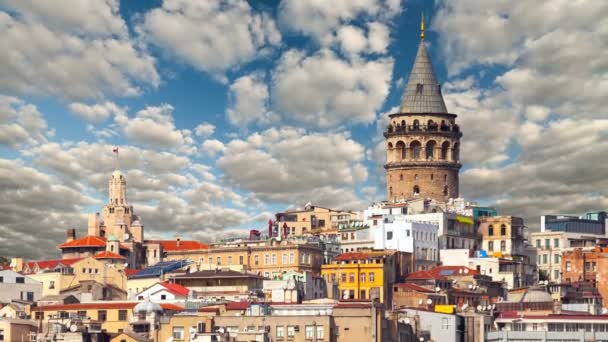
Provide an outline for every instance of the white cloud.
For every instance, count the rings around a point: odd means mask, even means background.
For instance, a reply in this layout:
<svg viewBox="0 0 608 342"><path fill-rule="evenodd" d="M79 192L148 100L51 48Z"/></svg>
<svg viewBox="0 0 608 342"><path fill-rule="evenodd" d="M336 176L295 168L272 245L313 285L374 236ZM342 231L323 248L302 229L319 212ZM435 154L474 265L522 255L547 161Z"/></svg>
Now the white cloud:
<svg viewBox="0 0 608 342"><path fill-rule="evenodd" d="M54 10L49 10L47 5L39 3L15 1L8 4L15 15L0 11L0 44L3 48L0 52L0 91L15 93L58 96L64 98L79 98L102 97L106 95L116 95L127 96L140 94L143 86L158 86L159 80L154 59L130 40L125 30L125 23L119 18L115 1L92 1L70 7L70 12L53 2Z"/></svg>
<svg viewBox="0 0 608 342"><path fill-rule="evenodd" d="M218 153L222 152L226 149L225 148L224 144L218 140L214 139L210 139L204 141L201 147L202 147L201 152L211 157L215 157Z"/></svg>
<svg viewBox="0 0 608 342"><path fill-rule="evenodd" d="M14 148L27 144L31 145L39 143L46 142L46 136L47 123L35 105L26 103L20 99L15 97L0 95L0 144Z"/></svg>
<svg viewBox="0 0 608 342"><path fill-rule="evenodd" d="M279 129L271 129L250 135L246 140L236 139L226 143L223 155L218 159L217 164L223 174L224 181L246 191L251 191L261 200L292 203L304 203L311 201L320 205L334 206L361 205L353 191L356 186L367 179L367 168L363 165L364 157L364 148L344 133L309 133L300 129L286 127Z"/></svg>
<svg viewBox="0 0 608 342"><path fill-rule="evenodd" d="M280 44L281 36L275 25L274 21L266 14L255 13L247 2L234 0L201 0L197 1L177 0L164 0L161 8L154 9L146 13L139 29L149 41L197 68L211 73L223 79L223 72L255 58L260 49Z"/></svg>
<svg viewBox="0 0 608 342"><path fill-rule="evenodd" d="M96 122L100 122L105 120L112 115L125 115L125 109L118 106L112 102L106 101L106 102L97 104L89 105L82 103L74 102L69 105L70 110L76 115L82 118L87 121Z"/></svg>
<svg viewBox="0 0 608 342"><path fill-rule="evenodd" d="M356 59L349 61L342 60L329 50L322 50L313 55L307 56L299 50L290 50L283 55L272 77L273 106L286 120L305 124L316 127L325 128L356 123L368 123L374 120L375 114L385 100L389 90L393 64L392 58L383 58L367 61Z"/></svg>
<svg viewBox="0 0 608 342"><path fill-rule="evenodd" d="M196 126L194 130L196 136L205 138L210 136L214 134L216 127L216 126L210 123L206 122L205 122Z"/></svg>
<svg viewBox="0 0 608 342"><path fill-rule="evenodd" d="M268 104L269 98L268 88L261 73L254 73L248 75L242 76L234 81L230 86L229 99L230 104L226 111L226 115L230 123L236 126L243 127L247 127L250 123L255 122L259 124L268 124L277 121L278 116L268 109Z"/></svg>

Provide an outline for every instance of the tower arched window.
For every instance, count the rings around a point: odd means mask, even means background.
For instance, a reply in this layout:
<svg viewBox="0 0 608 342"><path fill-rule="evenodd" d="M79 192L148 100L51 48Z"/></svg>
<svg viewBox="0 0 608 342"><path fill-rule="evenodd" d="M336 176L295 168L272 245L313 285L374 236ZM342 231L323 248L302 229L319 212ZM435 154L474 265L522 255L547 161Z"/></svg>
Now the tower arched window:
<svg viewBox="0 0 608 342"><path fill-rule="evenodd" d="M444 196L448 196L449 194L449 189L447 185L445 185L443 191Z"/></svg>
<svg viewBox="0 0 608 342"><path fill-rule="evenodd" d="M413 121L413 130L419 130L420 127L418 126L420 126L419 121L418 119L417 119Z"/></svg>
<svg viewBox="0 0 608 342"><path fill-rule="evenodd" d="M401 121L401 125L405 130L406 125L406 121L404 120Z"/></svg>
<svg viewBox="0 0 608 342"><path fill-rule="evenodd" d="M488 230L488 236L493 236L494 234L494 229L493 225L489 225Z"/></svg>
<svg viewBox="0 0 608 342"><path fill-rule="evenodd" d="M432 173L430 176L430 180L433 181L434 180L434 176Z"/></svg>
<svg viewBox="0 0 608 342"><path fill-rule="evenodd" d="M444 177L444 183L448 184L447 183L447 174L445 174Z"/></svg>
<svg viewBox="0 0 608 342"><path fill-rule="evenodd" d="M434 157L434 153L436 145L436 141L432 140L431 140L427 142L426 147L426 159L428 160L432 160Z"/></svg>
<svg viewBox="0 0 608 342"><path fill-rule="evenodd" d="M398 141L396 144L397 155L398 155L401 160L405 159L406 157L406 147L404 142L402 141Z"/></svg>
<svg viewBox="0 0 608 342"><path fill-rule="evenodd" d="M415 185L413 188L413 195L419 195L420 193L420 189L418 185Z"/></svg>
<svg viewBox="0 0 608 342"><path fill-rule="evenodd" d="M457 143L455 143L453 147L452 154L452 158L454 161L458 161L459 159L459 144Z"/></svg>
<svg viewBox="0 0 608 342"><path fill-rule="evenodd" d="M441 149L441 158L442 160L446 160L448 156L448 154L450 143L447 141L446 141L442 144Z"/></svg>
<svg viewBox="0 0 608 342"><path fill-rule="evenodd" d="M421 145L422 144L418 141L413 141L410 145L412 156L413 159L420 159Z"/></svg>
<svg viewBox="0 0 608 342"><path fill-rule="evenodd" d="M393 197L393 188L391 187L389 187L389 197Z"/></svg>
<svg viewBox="0 0 608 342"><path fill-rule="evenodd" d="M400 174L400 181L403 181L404 177L403 179L403 174Z"/></svg>

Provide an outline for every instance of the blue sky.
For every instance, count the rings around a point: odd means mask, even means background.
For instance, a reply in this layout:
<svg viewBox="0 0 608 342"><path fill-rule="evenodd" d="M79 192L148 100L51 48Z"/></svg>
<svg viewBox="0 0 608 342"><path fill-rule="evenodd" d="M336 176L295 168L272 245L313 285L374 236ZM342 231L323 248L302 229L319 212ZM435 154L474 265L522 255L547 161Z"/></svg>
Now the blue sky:
<svg viewBox="0 0 608 342"><path fill-rule="evenodd" d="M73 2L7 1L0 3L0 44L6 48L0 56L0 181L5 187L0 199L0 255L51 256L69 227L85 233L86 213L96 211L105 203L107 178L114 167L112 146L120 146L120 165L129 182L129 196L150 237L182 235L207 241L261 225L274 212L309 202L354 210L385 197L383 168L384 148L381 133L387 113L397 107L419 42L419 24L423 12L427 23L426 42L450 112L456 113L464 133L462 149L461 194L467 199L497 206L503 213L523 216L533 228L542 213L578 213L606 208L606 175L600 162L608 129L605 113L608 63L605 57L607 4L589 1L573 3L556 0L535 4L464 0L440 1L359 0L355 1L192 1L170 0L142 2L110 0ZM26 251L8 241L28 241Z"/></svg>

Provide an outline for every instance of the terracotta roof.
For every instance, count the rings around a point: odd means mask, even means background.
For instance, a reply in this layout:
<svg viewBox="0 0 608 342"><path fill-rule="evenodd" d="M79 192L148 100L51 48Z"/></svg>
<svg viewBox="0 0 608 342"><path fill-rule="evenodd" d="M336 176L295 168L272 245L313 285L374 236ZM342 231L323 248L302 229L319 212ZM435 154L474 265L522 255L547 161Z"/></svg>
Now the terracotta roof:
<svg viewBox="0 0 608 342"><path fill-rule="evenodd" d="M89 235L82 238L63 243L57 247L61 248L84 247L106 247L106 238L101 237Z"/></svg>
<svg viewBox="0 0 608 342"><path fill-rule="evenodd" d="M103 252L96 253L95 256L96 259L126 259L126 258L118 254L111 252L107 251L103 251Z"/></svg>
<svg viewBox="0 0 608 342"><path fill-rule="evenodd" d="M219 308L215 307L202 307L198 309L198 312L210 312L217 313L219 312Z"/></svg>
<svg viewBox="0 0 608 342"><path fill-rule="evenodd" d="M91 302L87 303L67 304L51 305L39 306L32 309L34 311L47 311L66 310L109 309L133 309L139 302L117 302L108 301L106 302ZM163 309L175 311L183 311L184 308L174 304L166 303L160 303L160 305Z"/></svg>
<svg viewBox="0 0 608 342"><path fill-rule="evenodd" d="M160 285L164 287L170 292L177 295L186 296L189 294L189 289L181 285L172 283L165 282L161 282Z"/></svg>
<svg viewBox="0 0 608 342"><path fill-rule="evenodd" d="M32 273L34 271L37 265L40 270L45 270L54 268L60 264L65 266L69 266L73 264L78 261L82 260L82 258L71 258L67 259L62 259L42 260L26 262L26 265Z"/></svg>
<svg viewBox="0 0 608 342"><path fill-rule="evenodd" d="M208 245L194 240L180 240L178 246L177 240L151 240L147 242L158 243L162 246L163 250L167 252L176 251L191 250L195 250L208 249L209 247Z"/></svg>
<svg viewBox="0 0 608 342"><path fill-rule="evenodd" d="M127 276L131 276L131 275L135 274L141 270L133 269L124 269L124 271Z"/></svg>
<svg viewBox="0 0 608 342"><path fill-rule="evenodd" d="M406 278L408 280L422 280L426 279L441 280L447 280L447 278L443 276L436 274L434 274L428 271L420 270L422 271L418 271L410 273Z"/></svg>
<svg viewBox="0 0 608 342"><path fill-rule="evenodd" d="M335 308L368 308L372 307L372 303L368 301L351 301L353 302L345 301L340 301L339 303L335 305Z"/></svg>
<svg viewBox="0 0 608 342"><path fill-rule="evenodd" d="M226 304L226 310L245 310L249 308L250 303L248 302L231 302Z"/></svg>
<svg viewBox="0 0 608 342"><path fill-rule="evenodd" d="M419 292L428 293L433 293L433 291L431 290L415 284L409 283L398 283L393 285L396 287L403 288Z"/></svg>

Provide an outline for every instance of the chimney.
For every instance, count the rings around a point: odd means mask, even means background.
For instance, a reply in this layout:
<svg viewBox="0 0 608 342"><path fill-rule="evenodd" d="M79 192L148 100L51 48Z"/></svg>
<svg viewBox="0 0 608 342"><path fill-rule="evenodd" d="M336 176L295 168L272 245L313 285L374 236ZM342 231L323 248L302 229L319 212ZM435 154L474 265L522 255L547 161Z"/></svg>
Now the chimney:
<svg viewBox="0 0 608 342"><path fill-rule="evenodd" d="M179 237L176 237L176 245L179 247L181 244L181 237L177 236Z"/></svg>
<svg viewBox="0 0 608 342"><path fill-rule="evenodd" d="M67 235L66 242L68 242L72 241L76 239L76 230L72 228L67 230Z"/></svg>
<svg viewBox="0 0 608 342"><path fill-rule="evenodd" d="M22 272L24 268L24 259L22 258L12 258L11 260L10 267L16 272Z"/></svg>

